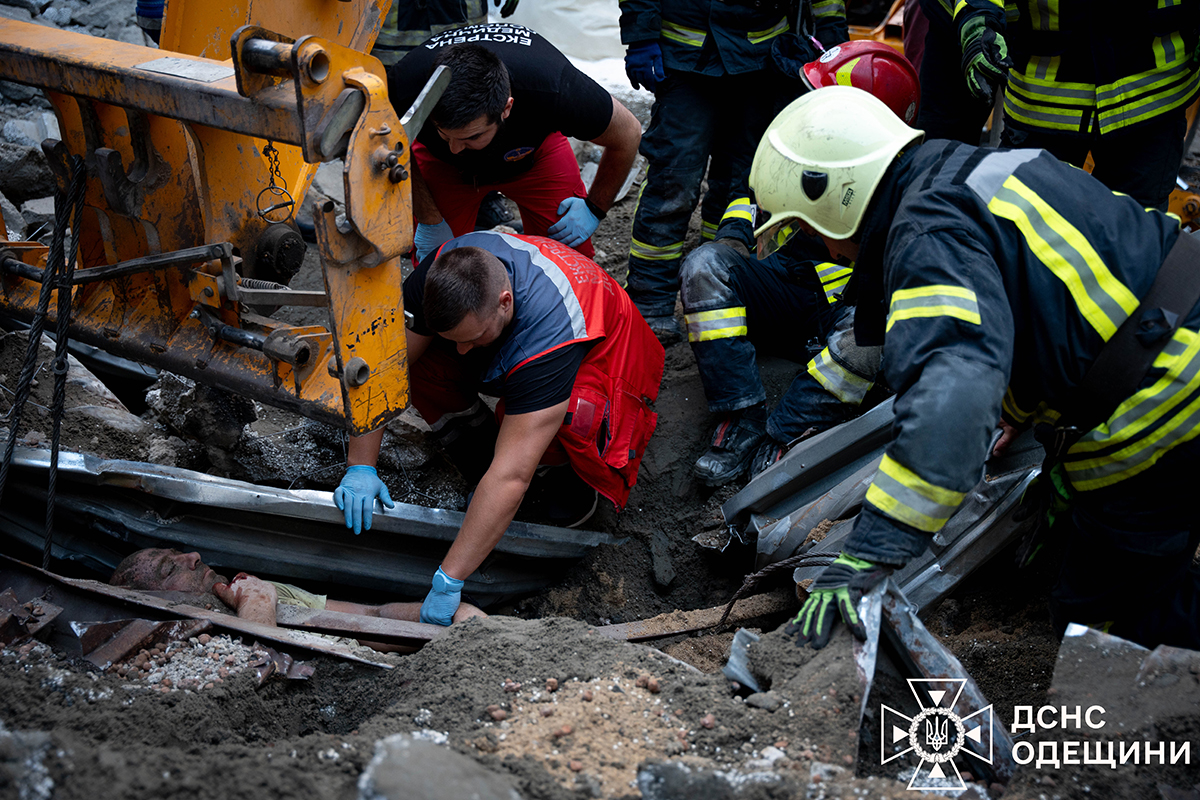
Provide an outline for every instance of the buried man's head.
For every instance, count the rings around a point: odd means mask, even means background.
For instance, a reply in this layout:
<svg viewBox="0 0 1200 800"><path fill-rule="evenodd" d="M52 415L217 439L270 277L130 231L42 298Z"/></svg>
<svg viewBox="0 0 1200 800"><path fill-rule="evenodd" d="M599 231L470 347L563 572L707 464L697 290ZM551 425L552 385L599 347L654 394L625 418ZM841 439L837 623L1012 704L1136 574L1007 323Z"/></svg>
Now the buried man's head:
<svg viewBox="0 0 1200 800"><path fill-rule="evenodd" d="M214 584L229 582L226 578L217 574L203 563L197 552L183 553L176 550L152 548L138 551L125 558L117 567L109 581L111 585L151 591L211 592Z"/></svg>

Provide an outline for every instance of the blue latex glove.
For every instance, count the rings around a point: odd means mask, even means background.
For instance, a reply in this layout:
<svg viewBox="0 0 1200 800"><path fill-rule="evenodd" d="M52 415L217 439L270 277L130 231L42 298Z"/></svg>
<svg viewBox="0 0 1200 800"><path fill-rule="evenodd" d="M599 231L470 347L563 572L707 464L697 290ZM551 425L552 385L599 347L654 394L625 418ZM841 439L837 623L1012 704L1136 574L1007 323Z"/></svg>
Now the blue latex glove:
<svg viewBox="0 0 1200 800"><path fill-rule="evenodd" d="M418 262L423 261L428 254L436 250L454 237L451 228L443 218L443 221L435 225L430 225L418 223L414 236L414 244L416 249Z"/></svg>
<svg viewBox="0 0 1200 800"><path fill-rule="evenodd" d="M661 49L657 41L647 41L629 44L625 58L626 72L633 88L637 89L643 87L649 91L654 92L659 82L665 78Z"/></svg>
<svg viewBox="0 0 1200 800"><path fill-rule="evenodd" d="M395 506L385 484L379 479L375 468L367 465L356 465L348 468L339 486L333 494L335 505L344 512L346 525L357 535L363 530L370 530L374 504L377 497L387 509Z"/></svg>
<svg viewBox="0 0 1200 800"><path fill-rule="evenodd" d="M449 577L439 566L433 577L432 587L420 609L420 622L447 626L451 624L453 616L460 604L460 596L464 581Z"/></svg>
<svg viewBox="0 0 1200 800"><path fill-rule="evenodd" d="M569 247L575 247L588 240L599 225L599 221L588 207L584 198L570 197L563 200L556 211L561 218L547 229L547 235Z"/></svg>

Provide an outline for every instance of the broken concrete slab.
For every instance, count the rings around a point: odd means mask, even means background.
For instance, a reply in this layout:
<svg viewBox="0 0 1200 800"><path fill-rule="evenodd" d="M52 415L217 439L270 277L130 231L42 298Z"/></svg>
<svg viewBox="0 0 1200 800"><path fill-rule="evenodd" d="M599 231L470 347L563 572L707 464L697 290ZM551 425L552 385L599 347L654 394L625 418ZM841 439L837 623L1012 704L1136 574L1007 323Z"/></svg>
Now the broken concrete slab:
<svg viewBox="0 0 1200 800"><path fill-rule="evenodd" d="M489 771L472 759L456 752L449 747L414 735L398 733L376 742L374 756L358 779L359 800L443 800L447 798L473 798L477 800L520 800L521 796L506 776Z"/></svg>
<svg viewBox="0 0 1200 800"><path fill-rule="evenodd" d="M1052 794L1065 800L1092 798L1149 798L1189 796L1200 782L1200 666L1200 652L1163 645L1151 651L1132 642L1079 625L1071 625L1063 638L1049 694L1055 709L1085 709L1084 724L1067 726L1067 720L1053 728L1038 727L1033 733L1018 740L1021 762L1004 797L1028 798ZM1054 752L1057 765L1040 759ZM1088 725L1086 710L1097 706L1101 710L1092 714ZM1064 748L1071 742L1073 755Z"/></svg>

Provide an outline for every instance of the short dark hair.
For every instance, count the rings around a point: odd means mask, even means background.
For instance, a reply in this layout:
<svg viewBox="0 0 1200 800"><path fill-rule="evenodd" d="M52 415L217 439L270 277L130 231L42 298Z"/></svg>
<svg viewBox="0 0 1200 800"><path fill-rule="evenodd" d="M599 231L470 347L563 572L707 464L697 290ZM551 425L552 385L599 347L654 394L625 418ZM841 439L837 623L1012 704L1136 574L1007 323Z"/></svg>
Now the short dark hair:
<svg viewBox="0 0 1200 800"><path fill-rule="evenodd" d="M117 566L109 580L110 585L147 590L152 590L156 588L156 577L148 560L153 552L150 548L136 551L123 559Z"/></svg>
<svg viewBox="0 0 1200 800"><path fill-rule="evenodd" d="M451 81L430 115L431 120L442 130L455 130L463 128L482 116L486 117L489 124L499 122L512 91L508 70L497 54L485 47L472 43L463 43L446 48L437 55L434 61L435 66L446 65L451 71Z"/></svg>
<svg viewBox="0 0 1200 800"><path fill-rule="evenodd" d="M442 333L449 331L459 325L469 312L478 314L497 300L502 283L500 263L496 257L482 248L463 246L441 253L429 267L424 284L424 310L426 323L432 331Z"/></svg>

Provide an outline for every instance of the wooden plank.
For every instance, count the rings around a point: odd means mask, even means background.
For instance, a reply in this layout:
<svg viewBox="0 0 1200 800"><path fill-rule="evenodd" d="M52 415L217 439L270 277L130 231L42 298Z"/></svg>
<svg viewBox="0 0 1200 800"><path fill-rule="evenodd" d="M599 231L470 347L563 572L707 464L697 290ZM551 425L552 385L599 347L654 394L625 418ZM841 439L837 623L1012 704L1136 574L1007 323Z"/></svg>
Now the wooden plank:
<svg viewBox="0 0 1200 800"><path fill-rule="evenodd" d="M596 632L610 638L632 641L645 641L708 629L716 625L724 612L725 605L692 611L674 611L645 620L597 627ZM726 624L733 626L748 619L786 612L795 606L797 601L793 591L785 589L774 592L756 595L738 600Z"/></svg>

